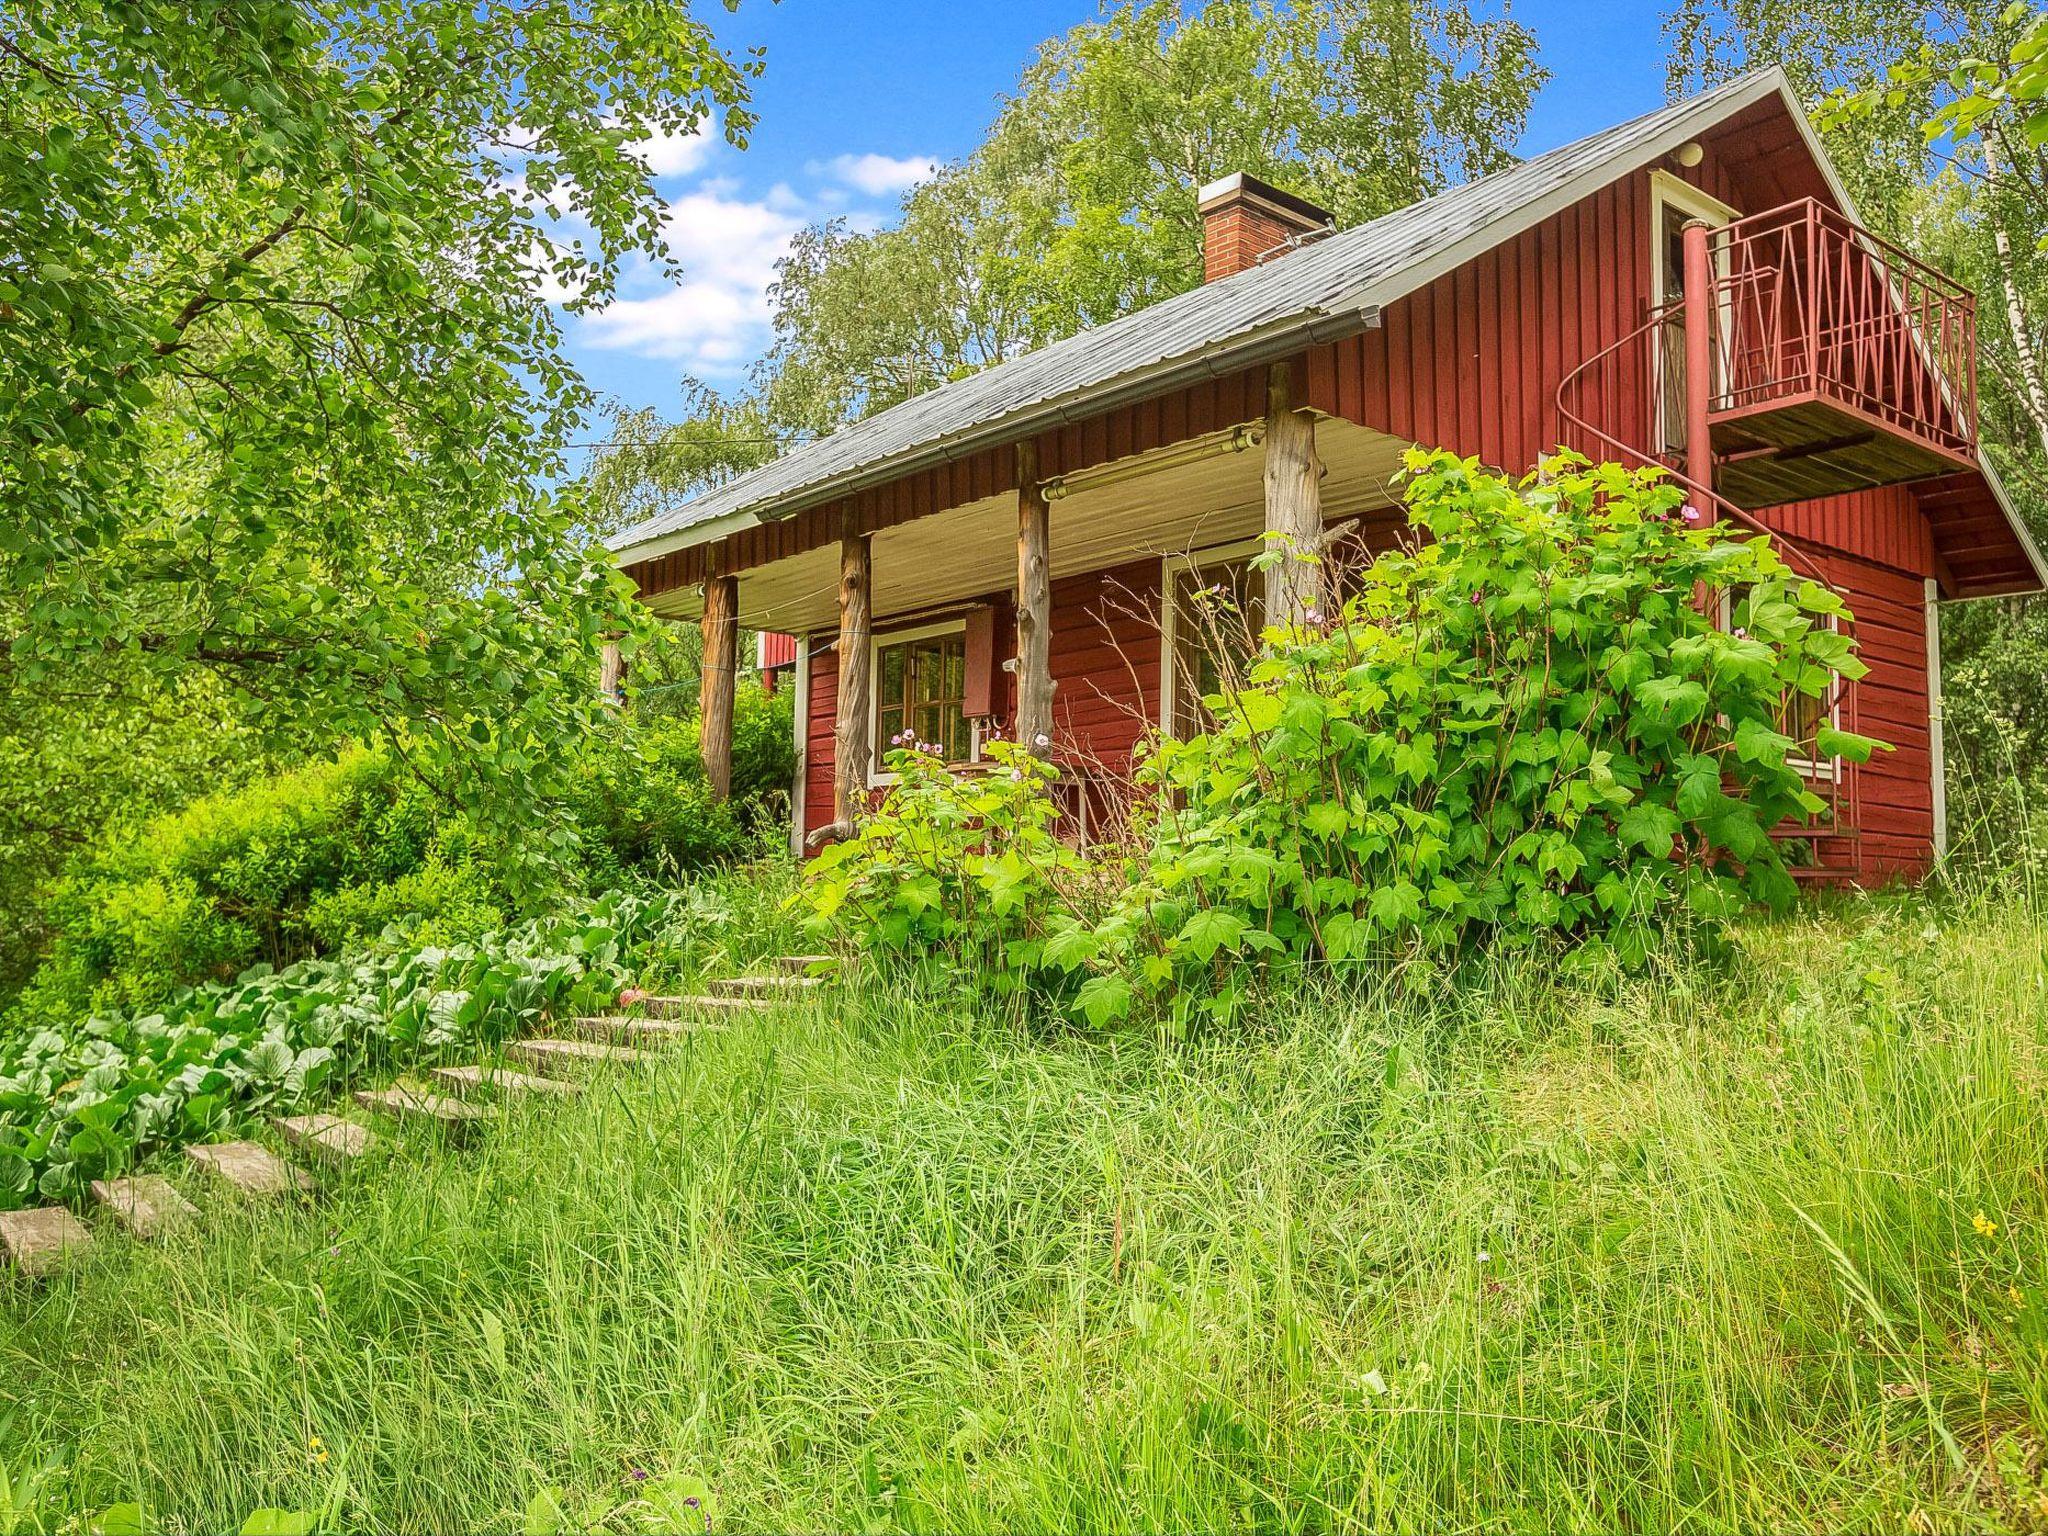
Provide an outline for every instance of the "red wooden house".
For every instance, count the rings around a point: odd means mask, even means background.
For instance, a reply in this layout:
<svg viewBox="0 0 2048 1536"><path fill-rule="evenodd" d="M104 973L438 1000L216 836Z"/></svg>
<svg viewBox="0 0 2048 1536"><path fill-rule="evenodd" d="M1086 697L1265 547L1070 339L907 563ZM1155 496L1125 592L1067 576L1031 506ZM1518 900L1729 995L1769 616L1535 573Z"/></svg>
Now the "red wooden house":
<svg viewBox="0 0 2048 1536"><path fill-rule="evenodd" d="M1845 593L1871 674L1833 701L1846 724L1897 746L1868 766L1810 765L1831 812L1803 831L1816 869L1861 880L1924 870L1943 843L1938 604L2042 589L2048 571L1978 450L1973 299L1957 285L1864 230L1783 76L1760 72L1359 227L1337 231L1314 205L1241 175L1202 189L1208 281L1201 288L913 399L816 442L617 538L614 553L656 612L706 625L707 755L716 756L738 625L795 635L799 836L847 822L882 777L877 746L904 728L970 765L989 730L1048 740L1086 817L1089 782L1116 775L1145 731L1181 728L1198 693L1195 587L1217 580L1269 533L1297 545L1348 529L1356 546L1385 547L1404 526L1389 480L1410 443L1441 446L1519 471L1562 442L1595 457L1669 466L1704 513L1773 532L1790 559ZM1277 618L1314 601L1314 568L1295 561L1266 577L1264 612Z"/></svg>

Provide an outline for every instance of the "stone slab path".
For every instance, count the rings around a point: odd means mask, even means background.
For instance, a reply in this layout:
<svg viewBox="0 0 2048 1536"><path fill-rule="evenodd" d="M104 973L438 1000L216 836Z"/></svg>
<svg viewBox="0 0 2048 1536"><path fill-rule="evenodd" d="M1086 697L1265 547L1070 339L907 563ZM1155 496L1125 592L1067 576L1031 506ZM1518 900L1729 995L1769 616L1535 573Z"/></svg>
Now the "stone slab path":
<svg viewBox="0 0 2048 1536"><path fill-rule="evenodd" d="M145 1240L157 1238L178 1224L197 1215L197 1210L164 1177L157 1175L137 1175L113 1180L92 1180L91 1191L94 1199L109 1210L118 1224L133 1236Z"/></svg>
<svg viewBox="0 0 2048 1536"><path fill-rule="evenodd" d="M280 1158L263 1144L251 1141L188 1146L184 1149L186 1158L201 1170L243 1194L260 1198L271 1198L310 1188L310 1180L300 1169Z"/></svg>
<svg viewBox="0 0 2048 1536"><path fill-rule="evenodd" d="M366 1111L460 1135L495 1118L494 1110L473 1101L478 1095L560 1097L581 1093L580 1077L601 1067L638 1068L656 1060L646 1048L725 1028L720 1018L748 1015L809 994L825 983L818 971L838 964L831 956L778 957L770 973L712 981L703 995L646 998L635 1013L568 1020L566 1034L541 1036L509 1043L505 1055L534 1069L531 1074L500 1065L435 1066L427 1075L448 1094L404 1085L356 1092L353 1100ZM312 1175L258 1141L240 1141L186 1146L183 1157L207 1183L239 1195L267 1199L314 1189ZM67 1206L0 1211L0 1259L30 1278L45 1278L94 1241L91 1231ZM138 1240L154 1241L200 1212L161 1174L139 1174L91 1182L92 1198L122 1230ZM351 1164L377 1144L377 1137L361 1122L328 1112L272 1118L278 1137L305 1157L333 1165Z"/></svg>

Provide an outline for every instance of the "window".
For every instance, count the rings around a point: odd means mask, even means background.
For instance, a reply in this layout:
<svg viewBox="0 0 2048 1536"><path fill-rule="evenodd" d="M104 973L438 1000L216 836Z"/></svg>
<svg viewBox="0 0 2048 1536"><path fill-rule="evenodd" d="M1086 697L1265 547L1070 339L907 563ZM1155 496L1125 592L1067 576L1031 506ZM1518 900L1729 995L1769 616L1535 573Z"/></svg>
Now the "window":
<svg viewBox="0 0 2048 1536"><path fill-rule="evenodd" d="M1810 778L1833 779L1840 777L1840 759L1820 756L1817 743L1819 731L1825 726L1839 726L1841 678L1830 671L1825 689L1817 695L1791 688L1781 697L1774 719L1774 728L1797 744L1787 758L1788 765ZM1722 594L1722 629L1733 630L1745 627L1748 619L1749 591L1738 589ZM1830 630L1838 628L1838 622L1832 614L1825 622Z"/></svg>
<svg viewBox="0 0 2048 1536"><path fill-rule="evenodd" d="M1169 557L1166 563L1166 630L1163 722L1169 734L1181 740L1209 728L1213 720L1202 700L1241 684L1264 627L1264 573L1251 567L1257 544L1198 554Z"/></svg>
<svg viewBox="0 0 2048 1536"><path fill-rule="evenodd" d="M915 741L936 744L947 762L967 762L974 756L974 737L963 707L966 689L966 647L963 626L955 624L898 635L878 637L875 643L876 706L875 747L878 764L892 745L891 739L907 731Z"/></svg>

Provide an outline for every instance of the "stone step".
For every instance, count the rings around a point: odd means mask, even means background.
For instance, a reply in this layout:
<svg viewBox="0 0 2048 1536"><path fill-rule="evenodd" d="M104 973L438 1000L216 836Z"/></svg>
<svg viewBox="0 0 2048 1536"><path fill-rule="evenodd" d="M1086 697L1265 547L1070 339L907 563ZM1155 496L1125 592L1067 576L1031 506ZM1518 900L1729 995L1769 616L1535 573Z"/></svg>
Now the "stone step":
<svg viewBox="0 0 2048 1536"><path fill-rule="evenodd" d="M50 1274L70 1256L86 1248L92 1239L84 1226L66 1207L46 1207L0 1212L0 1253L27 1277L36 1278Z"/></svg>
<svg viewBox="0 0 2048 1536"><path fill-rule="evenodd" d="M367 1110L405 1122L436 1126L453 1139L465 1137L476 1126L493 1118L490 1111L480 1106L427 1091L399 1085L379 1090L359 1090L353 1096L355 1102Z"/></svg>
<svg viewBox="0 0 2048 1536"><path fill-rule="evenodd" d="M836 957L818 954L808 955L788 955L777 957L773 963L786 973L809 978L813 967L836 966Z"/></svg>
<svg viewBox="0 0 2048 1536"><path fill-rule="evenodd" d="M360 1123L330 1114L316 1113L301 1116L273 1118L272 1124L288 1143L334 1165L345 1164L363 1155L374 1144L375 1136Z"/></svg>
<svg viewBox="0 0 2048 1536"><path fill-rule="evenodd" d="M431 1076L458 1094L469 1096L486 1089L509 1095L573 1096L581 1092L580 1086L572 1082L521 1073L507 1068L472 1065L439 1067L432 1069Z"/></svg>
<svg viewBox="0 0 2048 1536"><path fill-rule="evenodd" d="M645 1018L621 1015L577 1017L568 1021L566 1027L569 1034L581 1040L631 1045L665 1045L710 1030L722 1029L724 1025L708 1021L665 1018Z"/></svg>
<svg viewBox="0 0 2048 1536"><path fill-rule="evenodd" d="M244 1194L261 1198L271 1198L307 1188L309 1182L302 1172L260 1143L249 1141L234 1142L185 1147L185 1156L198 1167Z"/></svg>
<svg viewBox="0 0 2048 1536"><path fill-rule="evenodd" d="M94 1179L90 1187L94 1199L109 1210L117 1222L133 1236L145 1240L157 1238L182 1221L197 1214L196 1209L177 1192L167 1179L156 1175L138 1175L111 1180Z"/></svg>
<svg viewBox="0 0 2048 1536"><path fill-rule="evenodd" d="M784 973L767 975L754 975L716 980L708 983L712 991L724 997L767 999L782 997L798 997L824 986L823 978Z"/></svg>
<svg viewBox="0 0 2048 1536"><path fill-rule="evenodd" d="M721 1014L730 1015L756 1012L768 1006L768 1000L760 997L704 994L680 996L649 996L638 1005L650 1016L662 1019L698 1019Z"/></svg>
<svg viewBox="0 0 2048 1536"><path fill-rule="evenodd" d="M652 1059L647 1053L624 1047L576 1039L541 1038L518 1041L507 1046L507 1055L528 1065L549 1076L563 1076L607 1066L638 1066Z"/></svg>

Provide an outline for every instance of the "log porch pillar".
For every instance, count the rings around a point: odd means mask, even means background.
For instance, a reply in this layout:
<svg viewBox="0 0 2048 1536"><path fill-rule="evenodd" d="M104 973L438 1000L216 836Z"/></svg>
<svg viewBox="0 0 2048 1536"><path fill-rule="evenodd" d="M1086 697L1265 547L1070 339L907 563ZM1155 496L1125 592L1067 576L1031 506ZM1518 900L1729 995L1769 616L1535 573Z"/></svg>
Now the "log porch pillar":
<svg viewBox="0 0 2048 1536"><path fill-rule="evenodd" d="M600 691L604 704L616 709L623 708L625 668L620 645L616 638L607 638L602 644L600 666Z"/></svg>
<svg viewBox="0 0 2048 1536"><path fill-rule="evenodd" d="M700 680L700 752L714 799L723 802L730 794L732 734L738 642L737 578L728 574L712 574L704 583L702 621L703 650Z"/></svg>
<svg viewBox="0 0 2048 1536"><path fill-rule="evenodd" d="M1713 226L1696 218L1682 227L1686 444L1686 478L1707 495L1693 497L1701 526L1716 521L1716 505L1711 494L1714 490L1714 466L1709 417L1713 388L1713 333L1717 307L1714 296L1709 242Z"/></svg>
<svg viewBox="0 0 2048 1536"><path fill-rule="evenodd" d="M865 806L872 757L871 558L871 536L857 531L853 511L846 509L841 516L841 569L838 593L840 620L838 651L838 684L834 741L835 829L841 835L849 836Z"/></svg>
<svg viewBox="0 0 2048 1536"><path fill-rule="evenodd" d="M1043 757L1051 754L1054 684L1050 670L1049 507L1038 472L1037 444L1028 440L1017 445L1016 468L1018 503L1017 580L1016 584L1017 682L1016 737L1026 748Z"/></svg>
<svg viewBox="0 0 2048 1536"><path fill-rule="evenodd" d="M1322 564L1323 519L1320 498L1320 472L1313 415L1293 407L1293 365L1284 359L1268 369L1264 483L1266 544L1280 558L1267 570L1265 589L1266 624L1290 628L1301 626L1308 612L1321 612L1324 607L1325 579Z"/></svg>

